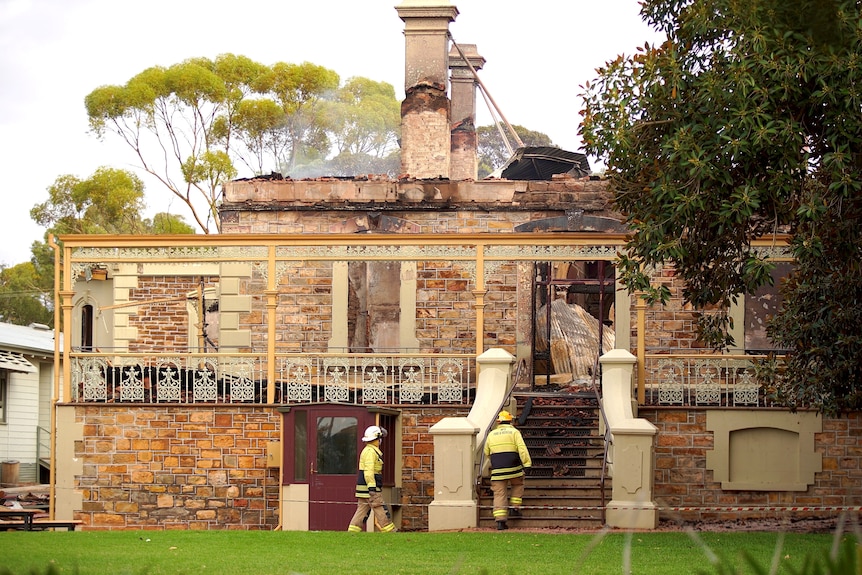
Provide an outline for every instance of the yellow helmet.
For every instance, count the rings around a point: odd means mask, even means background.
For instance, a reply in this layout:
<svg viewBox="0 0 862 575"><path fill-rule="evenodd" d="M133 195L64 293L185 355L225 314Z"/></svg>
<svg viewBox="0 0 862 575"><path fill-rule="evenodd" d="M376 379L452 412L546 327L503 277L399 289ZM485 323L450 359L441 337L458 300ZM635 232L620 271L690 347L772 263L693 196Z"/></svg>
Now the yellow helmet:
<svg viewBox="0 0 862 575"><path fill-rule="evenodd" d="M499 413L497 420L499 422L510 422L514 419L513 418L512 414L507 411L504 410Z"/></svg>

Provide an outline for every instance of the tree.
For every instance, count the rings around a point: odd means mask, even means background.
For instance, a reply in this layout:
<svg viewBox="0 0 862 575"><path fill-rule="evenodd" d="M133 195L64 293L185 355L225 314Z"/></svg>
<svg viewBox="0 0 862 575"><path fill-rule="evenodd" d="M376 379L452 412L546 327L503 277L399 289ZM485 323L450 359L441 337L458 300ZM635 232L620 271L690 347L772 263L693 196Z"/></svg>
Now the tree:
<svg viewBox="0 0 862 575"><path fill-rule="evenodd" d="M31 218L37 223L47 228L53 234L144 233L141 212L143 208L144 185L136 175L128 171L101 167L91 176L84 180L72 175L59 176L48 190L49 199L31 208Z"/></svg>
<svg viewBox="0 0 862 575"><path fill-rule="evenodd" d="M186 204L202 231L209 232L211 223L218 230L219 224L216 204L221 183L235 176L236 172L229 154L236 117L242 101L252 91L251 85L266 69L246 58L228 54L220 56L214 61L203 58L190 59L167 68L152 67L135 76L123 86L103 86L86 95L85 102L91 129L99 138L109 131L119 136L134 152L146 172L152 175ZM181 173L182 181L175 179Z"/></svg>
<svg viewBox="0 0 862 575"><path fill-rule="evenodd" d="M392 109L401 121L392 86L360 78L353 79L343 88L339 88L340 78L334 71L310 63L261 65L243 56L224 54L213 60L197 57L166 68L154 67L143 71L121 86L102 86L84 98L91 129L100 139L110 132L122 139L136 155L143 170L152 175L188 207L197 226L204 232L219 231L218 203L222 184L238 174L237 166L243 165L256 175L275 170L291 175L298 167L324 169L334 141L353 147L351 154L373 154L384 158L382 150L392 142Z"/></svg>
<svg viewBox="0 0 862 575"><path fill-rule="evenodd" d="M41 276L32 262L26 262L10 267L0 266L0 320L19 325L28 325L32 323L37 323L53 326L53 278L47 289Z"/></svg>
<svg viewBox="0 0 862 575"><path fill-rule="evenodd" d="M644 19L668 37L660 46L645 45L632 57L620 56L599 69L599 79L585 87L582 133L587 150L605 160L615 191L616 207L625 214L634 234L619 262L623 281L630 290L643 290L651 302L666 301L667 289L649 284L649 267L670 262L685 282L684 298L699 309L715 307L725 311L739 294L750 293L769 280L772 264L752 247L752 239L788 232L796 269L781 288L785 303L768 328L775 343L790 350L780 391L791 406L811 405L828 415L862 407L862 305L862 225L862 81L862 41L859 4L850 0L762 0L754 3L731 0L647 0L641 4ZM703 314L703 339L719 347L727 343L728 316Z"/></svg>
<svg viewBox="0 0 862 575"><path fill-rule="evenodd" d="M33 322L52 324L52 319L45 319L51 312L54 283L54 252L47 242L49 235L82 234L192 234L194 230L181 216L159 212L151 220L142 216L144 192L144 185L136 175L128 171L104 167L97 169L87 180L71 175L60 175L48 189L48 199L32 207L30 215L35 222L47 228L46 241L33 243L31 247L31 261L3 270L3 276L0 280L0 312L9 322L27 324ZM6 311L7 304L16 308L15 312Z"/></svg>
<svg viewBox="0 0 862 575"><path fill-rule="evenodd" d="M396 98L394 87L387 82L377 82L363 77L352 77L336 92L334 100L326 109L327 125L337 154L364 154L383 159L397 149L400 130L400 107Z"/></svg>
<svg viewBox="0 0 862 575"><path fill-rule="evenodd" d="M507 148L501 135L496 126L482 126L477 129L479 165L478 177L483 178L502 166L509 160L512 155ZM525 146L554 146L549 136L543 133L531 130L519 125L513 125L512 127Z"/></svg>

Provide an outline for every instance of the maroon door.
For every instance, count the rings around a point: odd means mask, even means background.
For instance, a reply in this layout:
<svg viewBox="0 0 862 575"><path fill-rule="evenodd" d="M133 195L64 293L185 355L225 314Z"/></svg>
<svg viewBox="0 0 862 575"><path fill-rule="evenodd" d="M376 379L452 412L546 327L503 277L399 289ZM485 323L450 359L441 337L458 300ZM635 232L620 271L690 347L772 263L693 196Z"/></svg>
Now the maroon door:
<svg viewBox="0 0 862 575"><path fill-rule="evenodd" d="M366 409L349 406L318 406L307 409L307 461L309 492L309 530L346 530L356 507L355 490L359 447L362 433L372 419Z"/></svg>

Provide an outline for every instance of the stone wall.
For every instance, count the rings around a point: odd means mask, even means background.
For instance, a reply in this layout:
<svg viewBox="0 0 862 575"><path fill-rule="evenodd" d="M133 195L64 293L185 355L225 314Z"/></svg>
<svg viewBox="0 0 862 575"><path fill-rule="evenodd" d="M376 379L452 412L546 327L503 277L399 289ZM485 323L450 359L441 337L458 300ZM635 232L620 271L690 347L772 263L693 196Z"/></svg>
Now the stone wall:
<svg viewBox="0 0 862 575"><path fill-rule="evenodd" d="M862 448L858 439L862 436L862 413L855 413L841 418L823 419L823 432L815 433L815 451L822 454L822 471L815 474L815 482L805 491L738 491L722 490L720 483L714 480L712 471L706 468L706 453L714 447L713 434L706 429L707 410L660 409L640 407L638 414L658 427L655 461L655 500L660 508L672 508L799 507L804 509L789 514L764 511L726 510L680 511L661 511L661 519L693 521L725 521L743 518L765 518L794 519L814 517L836 517L837 511L813 510L808 511L804 508L856 506L860 504L858 487L862 482Z"/></svg>
<svg viewBox="0 0 862 575"><path fill-rule="evenodd" d="M697 340L697 314L692 305L684 302L683 295L684 283L672 267L665 267L656 271L651 280L656 288L666 286L672 295L666 305L656 304L646 309L644 339L646 350L688 350L697 351L703 349L703 343ZM636 317L633 305L631 342L636 342Z"/></svg>
<svg viewBox="0 0 862 575"><path fill-rule="evenodd" d="M272 529L278 524L279 470L266 467L266 444L279 438L280 414L271 409L248 407L192 406L172 407L103 405L77 408L76 419L83 427L83 439L76 447L75 456L83 461L82 475L75 480L83 493L83 508L75 513L87 529Z"/></svg>
<svg viewBox="0 0 862 575"><path fill-rule="evenodd" d="M434 450L433 437L429 432L430 428L445 417L453 417L466 416L467 410L463 408L429 408L420 411L404 412L401 417L402 437L402 521L399 529L407 531L428 530L428 505L434 500L434 475L433 458Z"/></svg>
<svg viewBox="0 0 862 575"><path fill-rule="evenodd" d="M83 428L82 440L77 444L74 456L83 462L82 475L75 477L76 488L83 493L83 508L74 511L74 518L82 520L85 529L272 530L279 524L279 469L267 466L267 444L279 441L282 416L273 407L212 405L144 406L99 405L76 408L76 420ZM427 506L433 499L433 439L429 432L430 427L445 417L466 415L466 407L428 407L402 410L401 423L402 457L401 493L402 523L398 528L405 530L427 530Z"/></svg>

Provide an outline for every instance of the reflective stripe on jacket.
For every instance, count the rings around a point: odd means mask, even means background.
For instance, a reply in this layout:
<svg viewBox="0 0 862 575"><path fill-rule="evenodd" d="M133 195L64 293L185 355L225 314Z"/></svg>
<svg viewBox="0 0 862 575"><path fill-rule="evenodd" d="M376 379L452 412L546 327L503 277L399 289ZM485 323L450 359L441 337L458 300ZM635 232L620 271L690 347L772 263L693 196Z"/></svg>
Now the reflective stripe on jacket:
<svg viewBox="0 0 862 575"><path fill-rule="evenodd" d="M520 432L510 424L503 422L487 435L483 453L490 458L491 468L491 480L505 480L524 475L524 468L531 467L532 463L528 450Z"/></svg>
<svg viewBox="0 0 862 575"><path fill-rule="evenodd" d="M357 483L355 495L359 498L369 498L369 487L382 487L382 481L383 455L381 450L375 445L367 444L361 452L359 460L359 470L357 476Z"/></svg>

